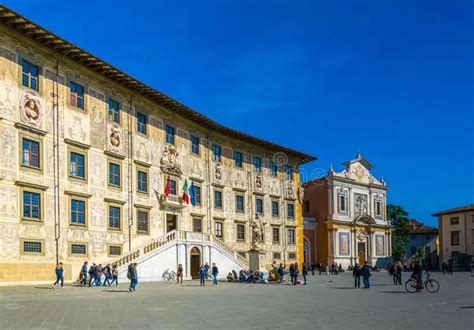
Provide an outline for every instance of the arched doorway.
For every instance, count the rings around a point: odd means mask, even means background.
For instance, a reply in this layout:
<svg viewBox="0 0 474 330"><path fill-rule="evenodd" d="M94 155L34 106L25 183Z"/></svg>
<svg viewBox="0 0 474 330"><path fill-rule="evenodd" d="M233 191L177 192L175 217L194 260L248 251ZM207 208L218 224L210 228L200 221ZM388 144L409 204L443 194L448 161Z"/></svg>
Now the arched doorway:
<svg viewBox="0 0 474 330"><path fill-rule="evenodd" d="M199 278L199 272L201 261L201 254L199 248L195 247L194 246L191 250L190 254L191 270L191 276L194 280L195 279Z"/></svg>

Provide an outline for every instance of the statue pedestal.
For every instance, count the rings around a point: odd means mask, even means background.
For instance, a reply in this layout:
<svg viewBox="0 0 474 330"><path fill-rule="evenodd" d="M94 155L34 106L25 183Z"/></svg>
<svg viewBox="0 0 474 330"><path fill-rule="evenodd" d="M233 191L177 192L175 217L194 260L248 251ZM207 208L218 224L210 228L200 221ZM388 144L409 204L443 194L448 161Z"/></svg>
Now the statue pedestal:
<svg viewBox="0 0 474 330"><path fill-rule="evenodd" d="M249 266L250 270L254 271L258 271L266 269L265 268L266 255L265 252L258 250L251 250L248 252L249 256Z"/></svg>

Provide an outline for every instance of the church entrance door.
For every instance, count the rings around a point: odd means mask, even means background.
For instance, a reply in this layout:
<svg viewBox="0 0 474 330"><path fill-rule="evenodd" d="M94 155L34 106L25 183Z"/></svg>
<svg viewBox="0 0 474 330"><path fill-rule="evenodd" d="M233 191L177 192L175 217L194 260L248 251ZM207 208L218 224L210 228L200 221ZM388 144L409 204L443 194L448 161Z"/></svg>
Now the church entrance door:
<svg viewBox="0 0 474 330"><path fill-rule="evenodd" d="M199 271L201 263L201 254L199 249L195 247L193 248L192 249L190 254L191 268L191 276L194 280L195 279L199 278Z"/></svg>
<svg viewBox="0 0 474 330"><path fill-rule="evenodd" d="M366 242L358 242L358 262L360 266L363 266L366 260Z"/></svg>

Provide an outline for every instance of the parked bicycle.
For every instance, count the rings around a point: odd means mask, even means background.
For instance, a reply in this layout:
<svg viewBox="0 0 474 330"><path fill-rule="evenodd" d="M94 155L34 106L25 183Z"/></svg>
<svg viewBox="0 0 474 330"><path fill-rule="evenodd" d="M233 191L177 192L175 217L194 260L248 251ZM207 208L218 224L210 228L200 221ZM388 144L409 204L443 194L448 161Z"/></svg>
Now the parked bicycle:
<svg viewBox="0 0 474 330"><path fill-rule="evenodd" d="M175 271L171 271L170 273L169 269L166 269L163 273L161 278L163 282L164 281L175 281L176 279L176 273Z"/></svg>
<svg viewBox="0 0 474 330"><path fill-rule="evenodd" d="M437 293L440 287L440 286L439 282L437 280L431 279L431 275L429 272L425 272L426 276L426 278L424 282L422 280L419 282L414 278L410 278L406 281L405 286L406 291L410 293L414 293L417 291L417 287L420 286L421 291L424 287L428 292L433 293Z"/></svg>

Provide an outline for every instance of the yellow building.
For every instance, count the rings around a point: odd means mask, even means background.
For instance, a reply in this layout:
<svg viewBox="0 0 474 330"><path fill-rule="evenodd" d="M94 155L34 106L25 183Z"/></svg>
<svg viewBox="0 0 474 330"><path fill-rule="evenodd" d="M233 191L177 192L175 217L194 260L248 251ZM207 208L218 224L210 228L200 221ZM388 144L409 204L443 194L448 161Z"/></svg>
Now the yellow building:
<svg viewBox="0 0 474 330"><path fill-rule="evenodd" d="M75 280L84 261L89 260L103 264L117 261L122 268L127 262L136 261L141 265L141 275L146 280L158 279L165 268L175 269L178 263L183 263L186 278L192 277L201 262L218 262L222 267L221 273L248 267L248 254L257 231L262 228L263 241L258 243L265 254L265 263L302 261L302 218L300 200L299 165L315 159L309 155L256 138L220 125L193 110L135 79L5 7L0 8L0 283L50 281L56 262L63 261L66 266L66 280ZM193 203L183 201L183 186L192 187Z"/></svg>

